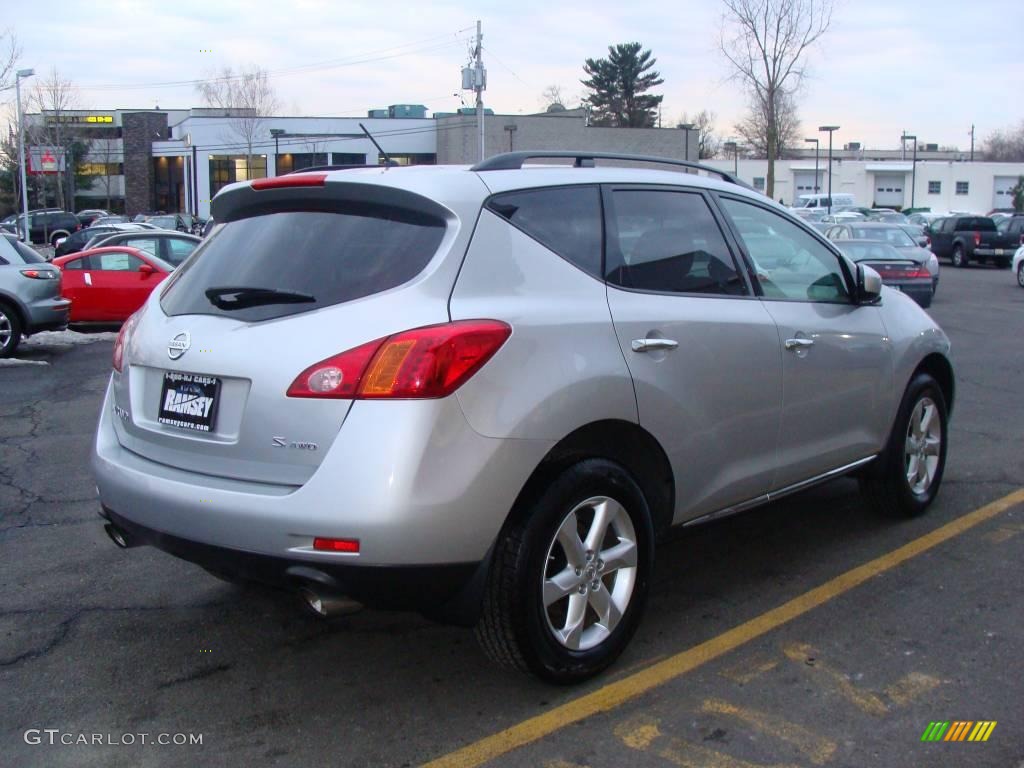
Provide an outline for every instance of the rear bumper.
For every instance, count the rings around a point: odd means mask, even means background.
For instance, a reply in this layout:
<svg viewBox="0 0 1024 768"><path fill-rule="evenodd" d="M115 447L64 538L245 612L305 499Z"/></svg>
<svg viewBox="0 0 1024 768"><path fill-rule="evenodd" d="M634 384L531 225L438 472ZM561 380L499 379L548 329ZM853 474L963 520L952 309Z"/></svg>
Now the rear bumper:
<svg viewBox="0 0 1024 768"><path fill-rule="evenodd" d="M292 557L277 557L196 542L142 526L104 506L99 514L124 532L131 546L148 545L205 568L237 578L285 589L296 589L302 586L314 586L326 592L348 596L370 607L403 610L414 610L438 614L457 620L466 613L459 599L471 584L481 564L469 563L428 566L388 567L357 566L340 563L313 563Z"/></svg>
<svg viewBox="0 0 1024 768"><path fill-rule="evenodd" d="M486 438L471 430L455 397L426 401L356 402L314 475L300 487L234 480L166 466L125 449L117 440L112 419L132 417L122 409L115 415L109 386L102 409L94 448L93 467L101 502L124 522L176 540L323 568L428 567L477 563L484 559L526 480L551 447L552 441ZM359 539L359 554L314 551L313 538L320 537Z"/></svg>
<svg viewBox="0 0 1024 768"><path fill-rule="evenodd" d="M926 304L930 302L936 289L937 283L930 280L920 280L912 282L886 281L886 284L903 292L919 304Z"/></svg>
<svg viewBox="0 0 1024 768"><path fill-rule="evenodd" d="M67 327L70 311L71 301L60 297L46 299L41 299L30 303L26 306L27 320L26 334L30 334L50 330L61 330Z"/></svg>

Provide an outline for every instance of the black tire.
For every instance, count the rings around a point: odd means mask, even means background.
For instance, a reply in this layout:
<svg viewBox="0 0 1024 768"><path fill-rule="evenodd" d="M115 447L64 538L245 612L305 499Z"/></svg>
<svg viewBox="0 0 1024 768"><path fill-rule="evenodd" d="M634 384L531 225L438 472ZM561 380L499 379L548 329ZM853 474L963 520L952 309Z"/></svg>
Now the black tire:
<svg viewBox="0 0 1024 768"><path fill-rule="evenodd" d="M1017 271L1017 279L1018 285L1022 288L1024 288L1024 261L1021 261L1018 266Z"/></svg>
<svg viewBox="0 0 1024 768"><path fill-rule="evenodd" d="M942 390L931 375L921 372L912 379L905 392L888 442L882 453L861 476L861 488L869 503L878 511L886 516L908 518L923 514L938 494L944 471L948 441L948 411ZM908 478L910 460L907 455L908 434L912 415L921 401L929 401L935 406L941 432L936 465L931 482L922 490L915 490Z"/></svg>
<svg viewBox="0 0 1024 768"><path fill-rule="evenodd" d="M961 244L956 244L954 247L951 259L952 265L959 268L963 268L968 266L969 260L963 247Z"/></svg>
<svg viewBox="0 0 1024 768"><path fill-rule="evenodd" d="M614 662L633 636L643 613L653 564L653 529L649 507L639 487L623 467L605 459L586 459L564 471L519 513L518 520L507 526L496 547L476 634L485 653L499 664L536 675L549 682L561 684L577 683L597 674ZM577 526L584 524L589 508L583 504L604 497L618 503L635 533L635 569L597 575L597 590L587 574L575 573L584 583L567 589L565 596L544 607L543 591L545 580L556 573L570 574L573 569L556 535L570 514L579 509ZM551 615L558 612L564 599L567 615L578 591L585 596L583 613L586 629L577 642L582 647L588 633L604 633L590 602L601 589L610 601L621 577L625 588L632 576L633 582L620 618L609 633L591 647L572 649L557 638ZM628 541L609 529L597 552L608 552L614 540L621 545ZM587 562L598 568L605 565L599 556L586 549ZM570 625L566 614L563 629Z"/></svg>
<svg viewBox="0 0 1024 768"><path fill-rule="evenodd" d="M932 303L933 297L934 294L927 297L928 298L924 298L920 301L919 306L926 309L930 307Z"/></svg>
<svg viewBox="0 0 1024 768"><path fill-rule="evenodd" d="M15 309L4 302L0 302L0 358L12 357L19 346L23 330L21 321Z"/></svg>

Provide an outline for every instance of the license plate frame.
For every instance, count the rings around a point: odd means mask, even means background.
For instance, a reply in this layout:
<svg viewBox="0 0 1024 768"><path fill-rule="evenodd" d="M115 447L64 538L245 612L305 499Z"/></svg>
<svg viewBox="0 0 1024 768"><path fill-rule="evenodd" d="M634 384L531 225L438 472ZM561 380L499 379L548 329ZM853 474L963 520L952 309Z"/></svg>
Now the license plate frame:
<svg viewBox="0 0 1024 768"><path fill-rule="evenodd" d="M173 371L164 371L158 404L157 421L162 424L173 427L203 434L209 434L215 430L217 414L220 399L221 379L213 376Z"/></svg>

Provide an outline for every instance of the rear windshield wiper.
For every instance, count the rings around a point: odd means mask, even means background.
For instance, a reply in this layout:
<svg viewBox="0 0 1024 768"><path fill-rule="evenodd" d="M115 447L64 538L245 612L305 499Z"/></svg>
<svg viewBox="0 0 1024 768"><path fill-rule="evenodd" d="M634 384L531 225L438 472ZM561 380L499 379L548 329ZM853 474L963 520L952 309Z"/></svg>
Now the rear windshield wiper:
<svg viewBox="0 0 1024 768"><path fill-rule="evenodd" d="M301 303L312 303L317 300L314 296L303 293L264 288L237 286L207 288L205 294L213 305L223 310L235 310L264 305Z"/></svg>

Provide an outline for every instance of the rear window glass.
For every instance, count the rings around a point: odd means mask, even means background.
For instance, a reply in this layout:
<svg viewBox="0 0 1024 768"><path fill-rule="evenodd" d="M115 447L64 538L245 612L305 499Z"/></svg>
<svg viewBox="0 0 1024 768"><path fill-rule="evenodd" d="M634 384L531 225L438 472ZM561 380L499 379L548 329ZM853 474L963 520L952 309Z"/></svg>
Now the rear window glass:
<svg viewBox="0 0 1024 768"><path fill-rule="evenodd" d="M19 241L4 236L0 238L0 256L6 264L35 263L44 263L45 259L37 252L32 248Z"/></svg>
<svg viewBox="0 0 1024 768"><path fill-rule="evenodd" d="M599 191L595 185L519 191L498 195L489 200L488 208L563 258L594 277L601 278L602 218Z"/></svg>
<svg viewBox="0 0 1024 768"><path fill-rule="evenodd" d="M177 270L161 298L161 306L168 315L201 314L223 315L251 322L301 313L361 298L399 286L419 274L435 254L446 230L443 220L395 207L351 206L343 212L317 212L295 211L275 213L224 223L204 243L196 257ZM214 303L206 294L213 289L258 289L265 293L253 301L242 301L257 295L252 291L227 297L233 301ZM277 292L281 301L266 292Z"/></svg>
<svg viewBox="0 0 1024 768"><path fill-rule="evenodd" d="M956 227L957 231L963 231L967 230L974 231L996 231L996 225L992 219L984 217L968 218L960 219Z"/></svg>

